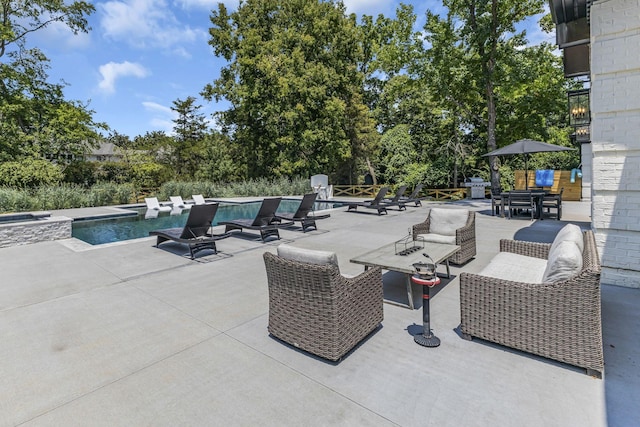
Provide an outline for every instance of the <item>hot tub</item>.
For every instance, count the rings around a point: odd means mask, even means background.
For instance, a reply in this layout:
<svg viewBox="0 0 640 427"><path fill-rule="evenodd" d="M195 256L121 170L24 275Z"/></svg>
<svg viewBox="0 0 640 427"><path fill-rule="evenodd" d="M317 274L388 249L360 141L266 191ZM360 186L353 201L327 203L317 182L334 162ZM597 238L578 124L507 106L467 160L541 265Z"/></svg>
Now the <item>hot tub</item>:
<svg viewBox="0 0 640 427"><path fill-rule="evenodd" d="M65 217L51 217L49 212L29 212L27 213L22 213L0 214L0 248L14 246L29 244L38 242L71 238L72 224L72 219Z"/></svg>

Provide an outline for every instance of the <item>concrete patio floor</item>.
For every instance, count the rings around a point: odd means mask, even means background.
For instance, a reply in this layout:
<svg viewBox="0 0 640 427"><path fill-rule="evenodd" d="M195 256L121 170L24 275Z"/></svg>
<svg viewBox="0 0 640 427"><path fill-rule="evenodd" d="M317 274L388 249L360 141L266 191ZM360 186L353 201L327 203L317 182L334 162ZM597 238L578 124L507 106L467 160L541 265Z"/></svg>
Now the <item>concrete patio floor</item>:
<svg viewBox="0 0 640 427"><path fill-rule="evenodd" d="M204 251L192 262L184 246L170 243L156 249L154 237L93 247L73 239L0 249L0 337L0 426L211 426L215 425L310 426L640 426L640 350L640 290L602 285L605 368L603 379L593 379L580 369L482 341L461 339L455 330L459 324L459 271L480 271L497 252L500 237L549 242L566 221L589 227L589 203L565 201L563 221L508 219L490 216L490 202L469 200L453 204L477 210L478 257L462 267L452 266L453 279L444 283L431 303L432 327L443 343L437 348L424 348L414 343L412 334L421 331L421 312L385 303L383 325L338 364L326 362L291 347L267 335L268 293L262 254L282 243L337 252L342 273L359 274L363 267L349 262L351 257L401 238L412 224L422 221L430 204L382 216L371 213L348 213L344 207L331 212L331 218L317 222L321 230L302 233L297 227L281 231L282 239L262 243L257 234L247 233L218 242L219 254ZM386 298L407 301L401 275L387 272L384 276ZM415 287L414 296L419 308L421 289Z"/></svg>

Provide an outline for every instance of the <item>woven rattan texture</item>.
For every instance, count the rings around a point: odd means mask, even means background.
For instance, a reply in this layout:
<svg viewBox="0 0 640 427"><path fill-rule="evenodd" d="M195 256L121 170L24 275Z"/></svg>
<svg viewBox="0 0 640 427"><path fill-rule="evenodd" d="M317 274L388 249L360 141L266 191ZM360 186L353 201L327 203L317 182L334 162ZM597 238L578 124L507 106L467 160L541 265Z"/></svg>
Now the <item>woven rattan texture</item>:
<svg viewBox="0 0 640 427"><path fill-rule="evenodd" d="M514 282L467 273L460 273L460 285L461 333L587 369L590 372L601 373L604 368L601 325L600 266L593 231L585 231L584 235L583 268L578 274L566 280L550 284L533 284ZM506 241L500 243L501 249L525 255L546 259L550 245L538 243Z"/></svg>
<svg viewBox="0 0 640 427"><path fill-rule="evenodd" d="M377 267L368 270L353 278L342 277L337 266L310 264L284 259L268 252L264 254L269 292L269 318L268 331L274 336L296 347L329 360L337 361L380 325L383 319L383 290L381 269Z"/></svg>
<svg viewBox="0 0 640 427"><path fill-rule="evenodd" d="M469 211L467 222L464 227L456 230L456 245L460 246L462 249L449 258L449 261L455 264L464 264L476 255L476 241L475 218L475 211ZM413 225L412 229L414 241L417 235L429 233L430 227L430 219L428 215L426 220L421 223Z"/></svg>

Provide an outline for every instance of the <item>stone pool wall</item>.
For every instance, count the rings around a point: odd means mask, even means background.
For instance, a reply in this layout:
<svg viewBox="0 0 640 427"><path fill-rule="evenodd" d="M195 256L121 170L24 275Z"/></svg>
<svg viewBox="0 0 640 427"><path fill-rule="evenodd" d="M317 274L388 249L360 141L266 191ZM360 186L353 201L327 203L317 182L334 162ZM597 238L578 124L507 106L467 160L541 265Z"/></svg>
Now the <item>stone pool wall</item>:
<svg viewBox="0 0 640 427"><path fill-rule="evenodd" d="M3 223L0 222L0 248L14 246L36 243L37 242L72 238L72 219L65 217L42 217L34 220Z"/></svg>

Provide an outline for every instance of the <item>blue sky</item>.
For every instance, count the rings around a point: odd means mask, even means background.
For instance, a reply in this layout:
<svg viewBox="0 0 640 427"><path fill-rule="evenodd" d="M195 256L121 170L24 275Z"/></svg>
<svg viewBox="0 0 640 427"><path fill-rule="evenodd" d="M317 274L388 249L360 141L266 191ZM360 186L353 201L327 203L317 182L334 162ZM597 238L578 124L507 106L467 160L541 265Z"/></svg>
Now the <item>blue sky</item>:
<svg viewBox="0 0 640 427"><path fill-rule="evenodd" d="M193 96L202 107L200 111L208 117L214 112L227 109L226 103L205 102L199 95L204 86L217 78L226 61L215 57L209 43L210 11L217 8L218 0L94 0L96 12L89 17L90 33L75 36L61 25L55 25L32 35L28 44L40 47L51 60L49 73L52 81L63 80L70 85L64 90L66 98L89 103L89 108L95 111L94 120L108 123L113 130L132 137L156 130L171 133L174 115L170 108L173 101ZM343 0L349 13L394 16L399 0ZM442 11L441 0L410 0L403 3L413 4L418 20L418 27L422 28L427 8L437 12ZM553 42L549 35L540 33L535 20L527 25L530 42L536 43L543 39ZM223 0L229 10L237 8L238 0Z"/></svg>

